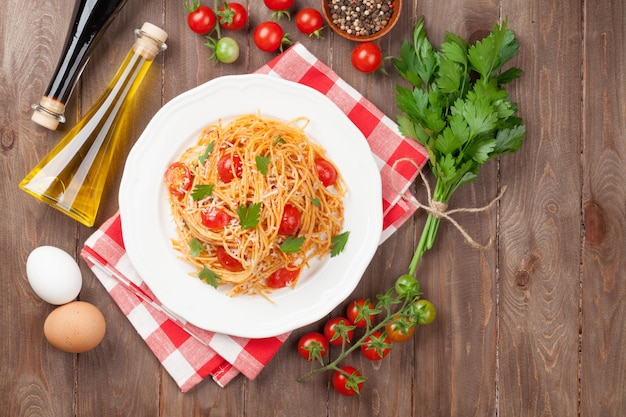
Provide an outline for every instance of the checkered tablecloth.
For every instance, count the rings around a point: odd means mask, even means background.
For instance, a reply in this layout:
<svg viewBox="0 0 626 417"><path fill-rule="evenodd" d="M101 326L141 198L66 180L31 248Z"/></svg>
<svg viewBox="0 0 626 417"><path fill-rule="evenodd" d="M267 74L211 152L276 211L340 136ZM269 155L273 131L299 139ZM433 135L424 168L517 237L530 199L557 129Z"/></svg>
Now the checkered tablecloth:
<svg viewBox="0 0 626 417"><path fill-rule="evenodd" d="M87 239L81 254L96 276L184 393L210 375L219 386L224 386L240 373L251 379L255 378L276 353L288 336L284 334L262 339L248 339L210 332L191 325L167 310L156 298L135 270L125 252L119 214L115 214ZM310 86L328 96L364 134L371 148L381 174L383 190L383 227L381 243L396 231L417 210L402 197L426 162L428 153L415 141L403 138L398 131L396 124L298 42L256 72L282 78ZM403 162L405 158L411 159L413 163Z"/></svg>

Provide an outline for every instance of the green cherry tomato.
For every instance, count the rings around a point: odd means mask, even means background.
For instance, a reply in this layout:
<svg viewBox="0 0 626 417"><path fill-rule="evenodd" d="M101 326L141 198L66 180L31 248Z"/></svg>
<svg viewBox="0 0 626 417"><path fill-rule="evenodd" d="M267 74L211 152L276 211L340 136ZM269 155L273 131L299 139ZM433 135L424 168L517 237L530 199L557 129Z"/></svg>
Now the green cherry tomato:
<svg viewBox="0 0 626 417"><path fill-rule="evenodd" d="M395 286L395 290L399 297L404 298L408 298L413 297L419 294L419 282L411 275L406 274L400 276L396 281Z"/></svg>
<svg viewBox="0 0 626 417"><path fill-rule="evenodd" d="M232 63L236 61L239 55L239 46L237 42L232 38L228 37L221 37L217 42L215 46L215 56L217 60L223 63Z"/></svg>
<svg viewBox="0 0 626 417"><path fill-rule="evenodd" d="M430 324L435 320L436 314L436 309L434 305L429 301L424 299L416 300L411 308L411 313L415 322L419 325L426 325Z"/></svg>

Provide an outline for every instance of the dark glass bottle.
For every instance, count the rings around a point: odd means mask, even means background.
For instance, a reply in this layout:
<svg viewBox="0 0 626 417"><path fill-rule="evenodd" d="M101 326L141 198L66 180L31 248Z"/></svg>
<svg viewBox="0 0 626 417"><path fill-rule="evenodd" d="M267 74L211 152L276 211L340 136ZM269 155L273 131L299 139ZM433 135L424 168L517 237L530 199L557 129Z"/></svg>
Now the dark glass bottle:
<svg viewBox="0 0 626 417"><path fill-rule="evenodd" d="M128 0L77 0L73 11L72 24L67 33L63 50L54 73L44 94L39 103L33 105L34 112L31 120L49 129L55 130L59 123L65 123L64 111L65 106L82 71L89 59L93 47L97 44L103 33Z"/></svg>

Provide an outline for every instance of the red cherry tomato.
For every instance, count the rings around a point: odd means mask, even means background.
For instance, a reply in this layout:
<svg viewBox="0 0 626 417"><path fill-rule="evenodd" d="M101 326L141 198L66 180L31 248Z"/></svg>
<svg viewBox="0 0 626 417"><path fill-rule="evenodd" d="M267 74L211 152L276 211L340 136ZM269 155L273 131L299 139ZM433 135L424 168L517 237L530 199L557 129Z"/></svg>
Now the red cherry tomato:
<svg viewBox="0 0 626 417"><path fill-rule="evenodd" d="M235 177L240 178L242 177L242 168L243 170L241 159L238 154L225 154L218 162L218 175L221 181L228 183L234 179Z"/></svg>
<svg viewBox="0 0 626 417"><path fill-rule="evenodd" d="M366 314L365 309L373 309L374 307L370 301L365 299L355 299L349 303L346 311L346 315L350 322L358 328L366 328L368 320L370 324L374 321L375 314Z"/></svg>
<svg viewBox="0 0 626 417"><path fill-rule="evenodd" d="M351 55L351 61L353 66L358 70L362 72L369 73L373 72L380 68L383 60L381 49L375 44L371 42L363 42L355 47Z"/></svg>
<svg viewBox="0 0 626 417"><path fill-rule="evenodd" d="M287 16L287 18L290 18L289 10L293 7L295 0L264 0L264 3L267 8L273 11L272 17L278 20L284 16Z"/></svg>
<svg viewBox="0 0 626 417"><path fill-rule="evenodd" d="M282 28L278 23L271 21L266 21L259 24L255 29L253 37L255 45L261 50L267 52L272 52L282 49L283 43L290 43Z"/></svg>
<svg viewBox="0 0 626 417"><path fill-rule="evenodd" d="M359 394L362 388L365 379L360 372L356 368L349 366L342 366L339 371L334 371L332 382L336 391L345 396L353 396Z"/></svg>
<svg viewBox="0 0 626 417"><path fill-rule="evenodd" d="M235 2L227 2L218 10L219 22L224 29L231 30L240 30L246 26L248 19L248 14L246 8L241 3Z"/></svg>
<svg viewBox="0 0 626 417"><path fill-rule="evenodd" d="M298 352L303 358L310 361L315 360L321 360L322 357L326 355L329 349L328 343L321 333L313 332L304 334L299 340L298 345Z"/></svg>
<svg viewBox="0 0 626 417"><path fill-rule="evenodd" d="M178 198L183 196L190 190L193 180L193 176L188 167L183 163L178 161L171 164L167 169L164 175L166 185L170 194Z"/></svg>
<svg viewBox="0 0 626 417"><path fill-rule="evenodd" d="M391 343L389 337L380 332L374 332L366 338L361 346L361 351L364 357L370 360L375 361L380 360L387 356L391 349Z"/></svg>
<svg viewBox="0 0 626 417"><path fill-rule="evenodd" d="M281 235L290 235L296 233L300 225L301 215L297 208L291 204L287 203L285 205L278 232Z"/></svg>
<svg viewBox="0 0 626 417"><path fill-rule="evenodd" d="M238 272L243 270L242 264L236 259L230 255L224 247L218 246L216 251L218 261L222 266L223 268L232 272Z"/></svg>
<svg viewBox="0 0 626 417"><path fill-rule="evenodd" d="M216 15L212 9L206 6L200 4L199 0L195 0L190 4L185 3L185 7L189 14L187 16L187 22L190 29L194 32L201 35L205 35L209 33L214 29L217 19Z"/></svg>
<svg viewBox="0 0 626 417"><path fill-rule="evenodd" d="M354 326L350 324L349 319L342 317L335 317L327 321L324 327L324 335L331 345L336 346L341 346L345 340L345 344L349 344L353 338L354 332Z"/></svg>
<svg viewBox="0 0 626 417"><path fill-rule="evenodd" d="M297 13L296 18L296 26L300 32L306 35L313 36L320 38L324 22L321 13L317 9L313 8L303 8Z"/></svg>
<svg viewBox="0 0 626 417"><path fill-rule="evenodd" d="M230 215L223 210L218 208L210 208L202 211L201 214L201 221L204 226L210 229L222 229L230 223L232 219Z"/></svg>
<svg viewBox="0 0 626 417"><path fill-rule="evenodd" d="M271 288L277 289L282 288L290 284L297 279L300 273L300 269L294 269L294 270L283 267L279 269L269 276L267 280L267 285Z"/></svg>
<svg viewBox="0 0 626 417"><path fill-rule="evenodd" d="M338 176L337 172L334 166L328 161L322 158L315 158L315 164L317 173L320 180L325 187L328 187L335 184Z"/></svg>

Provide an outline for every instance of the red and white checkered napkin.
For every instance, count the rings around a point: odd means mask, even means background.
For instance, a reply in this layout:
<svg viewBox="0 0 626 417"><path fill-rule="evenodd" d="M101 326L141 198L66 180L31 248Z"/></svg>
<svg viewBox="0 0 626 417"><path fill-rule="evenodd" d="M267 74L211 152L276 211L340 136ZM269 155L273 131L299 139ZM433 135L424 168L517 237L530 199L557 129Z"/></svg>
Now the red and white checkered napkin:
<svg viewBox="0 0 626 417"><path fill-rule="evenodd" d="M81 254L94 273L184 393L208 376L212 377L220 386L224 386L240 373L253 380L271 359L289 335L287 334L261 339L248 339L210 332L191 325L167 310L156 298L135 270L125 252L119 213L105 222L86 242ZM367 138L381 173L383 192L383 231L381 243L414 213L416 207L406 203L399 193L405 193L427 159L427 152L414 141L402 138L393 122L313 55L301 44L296 44L256 72L279 77L310 86L325 94L341 108ZM414 163L404 162L409 157Z"/></svg>

